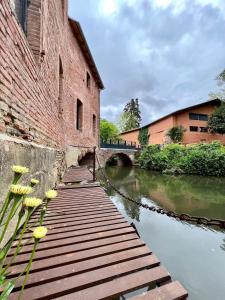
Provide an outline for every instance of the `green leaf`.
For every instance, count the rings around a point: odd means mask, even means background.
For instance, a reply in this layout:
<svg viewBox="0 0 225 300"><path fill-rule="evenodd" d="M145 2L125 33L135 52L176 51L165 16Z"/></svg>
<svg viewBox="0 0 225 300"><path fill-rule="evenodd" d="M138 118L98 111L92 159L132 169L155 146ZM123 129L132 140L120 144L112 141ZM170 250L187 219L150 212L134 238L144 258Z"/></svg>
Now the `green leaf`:
<svg viewBox="0 0 225 300"><path fill-rule="evenodd" d="M5 289L3 291L0 296L0 300L6 300L12 291L14 287L14 284L11 282L9 282Z"/></svg>

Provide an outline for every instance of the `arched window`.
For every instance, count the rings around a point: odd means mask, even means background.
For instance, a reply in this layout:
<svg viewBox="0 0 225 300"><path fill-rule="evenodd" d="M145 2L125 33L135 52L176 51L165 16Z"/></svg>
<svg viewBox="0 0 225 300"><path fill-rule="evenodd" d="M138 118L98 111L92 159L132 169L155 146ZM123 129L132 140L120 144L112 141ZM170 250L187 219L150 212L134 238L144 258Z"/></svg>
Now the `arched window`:
<svg viewBox="0 0 225 300"><path fill-rule="evenodd" d="M77 99L76 120L76 129L82 131L83 123L83 106L82 102L78 99Z"/></svg>
<svg viewBox="0 0 225 300"><path fill-rule="evenodd" d="M59 117L62 117L62 112L63 108L62 110L63 104L63 70L61 58L59 56L59 79L58 86L59 84L58 90L59 88L58 101L58 105Z"/></svg>

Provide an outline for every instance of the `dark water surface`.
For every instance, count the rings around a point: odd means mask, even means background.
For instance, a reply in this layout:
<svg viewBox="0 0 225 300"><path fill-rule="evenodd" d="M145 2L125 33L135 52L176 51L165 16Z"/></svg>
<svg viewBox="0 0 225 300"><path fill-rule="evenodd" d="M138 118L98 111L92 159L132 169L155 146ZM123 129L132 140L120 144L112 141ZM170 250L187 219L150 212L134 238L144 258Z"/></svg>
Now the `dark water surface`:
<svg viewBox="0 0 225 300"><path fill-rule="evenodd" d="M219 229L213 229L185 223L147 210L139 207L135 204L126 200L117 194L112 190L108 189L108 194L121 212L125 215L129 222L134 222L143 240L159 258L162 263L168 270L171 274L174 280L179 280L189 292L189 299L198 300L221 300L225 299L225 232ZM107 167L106 173L117 188L122 192L132 197L137 201L165 208L176 212L225 219L225 178L190 176L181 176L177 177L169 175L165 175L136 168L122 167Z"/></svg>

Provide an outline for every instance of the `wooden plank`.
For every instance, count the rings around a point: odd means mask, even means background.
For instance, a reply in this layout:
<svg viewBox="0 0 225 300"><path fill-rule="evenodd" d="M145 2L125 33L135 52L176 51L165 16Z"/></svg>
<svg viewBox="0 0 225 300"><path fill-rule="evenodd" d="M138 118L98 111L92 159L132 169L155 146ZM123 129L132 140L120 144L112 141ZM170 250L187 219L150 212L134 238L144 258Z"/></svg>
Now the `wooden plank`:
<svg viewBox="0 0 225 300"><path fill-rule="evenodd" d="M140 295L130 298L130 300L182 300L187 298L188 294L186 290L183 287L178 281L175 281L162 286L151 291L145 292L144 294Z"/></svg>
<svg viewBox="0 0 225 300"><path fill-rule="evenodd" d="M68 214L68 210L71 212L77 213L79 214L85 212L102 211L102 210L115 209L115 206L109 203L110 204L104 204L92 206L93 207L88 206L83 208L81 207L71 207L68 209L66 205L64 208L48 208L48 213L47 211L46 215L51 215L59 213L64 214ZM36 216L40 215L40 212L38 212L34 215Z"/></svg>
<svg viewBox="0 0 225 300"><path fill-rule="evenodd" d="M91 224L98 222L101 223L105 221L112 220L118 220L124 219L121 214L116 213L118 214L112 215L114 214L106 216L97 218L83 219L79 220L72 218L71 220L66 218L66 220L59 221L57 222L53 221L45 222L44 224L49 228L57 228L57 227L74 225Z"/></svg>
<svg viewBox="0 0 225 300"><path fill-rule="evenodd" d="M100 240L88 242L77 244L68 245L55 248L48 249L45 251L37 251L35 254L34 260L38 260L44 258L65 254L71 253L72 252L93 249L98 247L111 245L119 243L122 245L126 246L127 245L122 243L129 241L133 240L133 247L141 246L145 245L144 242L139 239L138 239L136 234L130 234L128 235L119 236L107 238ZM21 252L17 257L15 263L17 264L19 263L28 261L30 256L30 252ZM8 262L11 259L12 255L11 253L8 258Z"/></svg>
<svg viewBox="0 0 225 300"><path fill-rule="evenodd" d="M132 249L125 250L114 254L111 254L91 259L87 261L82 261L48 269L43 270L36 272L30 274L27 283L26 287L35 286L45 283L49 282L53 282L61 279L65 277L83 273L88 272L124 262L129 262L135 259L144 257L148 259L148 267L154 267L158 266L160 262L159 262L158 258L154 255L144 255L145 253L142 248L136 248ZM23 281L23 276L17 281L16 286L19 287Z"/></svg>
<svg viewBox="0 0 225 300"><path fill-rule="evenodd" d="M82 236L93 233L102 232L119 229L125 228L129 228L131 226L126 222L122 222L122 223L107 225L109 226L102 226L84 229L77 230L70 228L62 230L58 229L54 234L49 234L45 237L44 242L45 243L49 241L62 239L70 237L81 236ZM23 238L23 242L27 242L30 238L32 234L27 234L26 237ZM15 241L14 245L17 245L17 242ZM32 240L30 244L34 244Z"/></svg>
<svg viewBox="0 0 225 300"><path fill-rule="evenodd" d="M91 224L76 225L77 224L68 224L67 226L64 224L60 226L58 225L52 226L48 226L48 236L57 233L61 233L69 231L77 231L85 229L91 229L98 228L102 226L107 227L105 226L116 224L127 224L129 225L125 219L121 218L122 219L115 219L107 221L91 223ZM31 237L32 233L33 232L28 232L30 233L25 233L23 237L25 239Z"/></svg>
<svg viewBox="0 0 225 300"><path fill-rule="evenodd" d="M49 216L49 215L45 217L45 221L56 220L64 219L65 221L65 218L72 218L77 219L83 217L89 218L93 216L106 216L104 215L111 213L115 213L119 211L116 209L104 209L106 210L99 211L76 214L77 213L71 213L54 216ZM31 218L31 223L33 222L37 222L39 218L35 216Z"/></svg>
<svg viewBox="0 0 225 300"><path fill-rule="evenodd" d="M115 278L120 275L124 275L129 273L138 271L151 265L152 261L150 256L135 259L122 263L117 264L85 273L73 276L68 277L52 282L40 285L39 286L25 289L23 297L26 299L44 299L49 298L51 299L64 294L68 292L73 292L79 289L88 287L103 281ZM17 299L19 292L12 293L11 299ZM165 276L165 272L158 270L158 278L160 273L161 278ZM82 299L93 299L94 295L91 297L86 297ZM96 290L96 286L92 288ZM77 297L73 297L73 299L77 299ZM78 294L83 292L77 292ZM161 268L160 266L156 268ZM95 299L100 299L99 297Z"/></svg>
<svg viewBox="0 0 225 300"><path fill-rule="evenodd" d="M117 243L121 243L132 240L136 240L140 241L144 244L138 237L136 233L129 233L131 234L122 235L106 238L99 240L93 240L89 242L80 243L76 244L74 243L66 245L62 244L60 247L54 248L50 248L46 250L44 249L37 249L34 260L35 259L44 258L44 257L53 256L58 253L67 253L73 251L78 251L96 248L103 246L116 244ZM27 257L30 256L30 250L24 247L23 248L17 257L18 262L19 261L27 261ZM8 255L8 257L13 255L14 251L10 251L12 252Z"/></svg>
<svg viewBox="0 0 225 300"><path fill-rule="evenodd" d="M65 238L59 241L59 240L50 241L45 243L39 243L38 247L36 251L42 250L46 250L50 248L59 247L63 245L67 245L75 243L81 243L89 241L102 239L106 238L111 237L130 234L131 233L135 233L135 231L132 227L128 227L128 228L121 229L110 231L103 232L90 234L88 235L75 237ZM32 245L26 245L23 247L23 251L31 251L33 247Z"/></svg>
<svg viewBox="0 0 225 300"><path fill-rule="evenodd" d="M103 214L105 215L93 215L88 217L88 220L86 216L78 217L74 218L74 216L67 216L65 220L65 218L57 220L44 220L44 223L42 223L46 226L50 224L58 224L66 222L70 222L75 221L80 222L86 220L90 222L91 221L99 220L103 220L108 217L119 217L122 215L117 211L112 211L114 212L110 212ZM37 222L38 219L34 219L34 220L29 222L30 226L31 225Z"/></svg>
<svg viewBox="0 0 225 300"><path fill-rule="evenodd" d="M45 269L49 267L62 265L67 264L78 261L86 260L92 258L104 255L111 253L115 253L121 251L125 249L129 249L137 247L143 247L145 254L149 254L152 252L145 246L141 245L141 246L136 244L138 243L132 240L121 244L119 243L111 245L108 245L101 247L85 250L77 252L72 252L68 254L51 257L47 257L46 259L37 260L32 263L31 273L35 270ZM26 266L26 264L21 264L20 262L20 264L12 266L10 276L20 273Z"/></svg>
<svg viewBox="0 0 225 300"><path fill-rule="evenodd" d="M109 199L105 200L101 200L103 199L99 200L95 200L95 202L94 203L90 201L86 202L82 202L78 203L76 202L60 203L61 202L54 203L54 205L49 204L49 206L48 207L52 209L62 207L66 208L69 207L82 207L93 206L97 206L107 204L112 204L112 203Z"/></svg>
<svg viewBox="0 0 225 300"><path fill-rule="evenodd" d="M107 282L76 292L71 292L70 295L68 290L67 293L69 293L58 297L58 300L75 300L73 299L80 300L89 299L93 300L112 299L121 295L132 291L149 285L155 283L157 284L165 281L170 279L170 276L166 269L162 267L157 267L152 269L140 271L126 276L122 276L118 278L111 281Z"/></svg>
<svg viewBox="0 0 225 300"><path fill-rule="evenodd" d="M89 187L87 188L99 187L100 185L101 184L92 183L94 184L89 183L89 184L82 185L82 184L77 186L75 185L59 186L58 185L57 190L72 189L82 188L86 188Z"/></svg>

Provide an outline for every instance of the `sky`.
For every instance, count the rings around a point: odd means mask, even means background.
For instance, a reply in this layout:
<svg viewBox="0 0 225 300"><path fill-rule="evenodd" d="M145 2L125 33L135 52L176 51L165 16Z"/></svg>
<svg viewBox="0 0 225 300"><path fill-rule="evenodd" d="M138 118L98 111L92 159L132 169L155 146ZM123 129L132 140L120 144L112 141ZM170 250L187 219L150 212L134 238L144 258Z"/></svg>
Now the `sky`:
<svg viewBox="0 0 225 300"><path fill-rule="evenodd" d="M208 94L219 90L215 77L225 68L225 0L69 0L69 16L80 22L105 87L101 94L101 117L116 123L126 103L132 98L139 98L143 125L178 109L209 100Z"/></svg>

